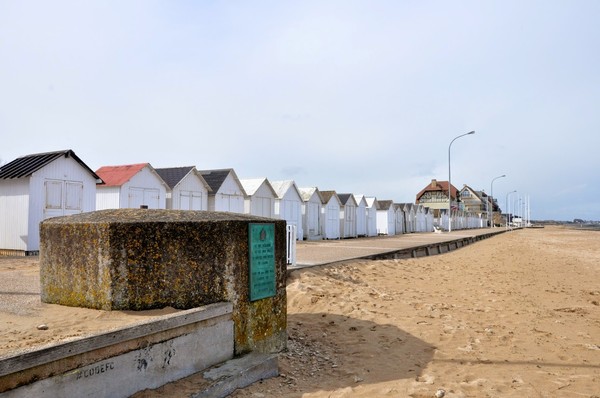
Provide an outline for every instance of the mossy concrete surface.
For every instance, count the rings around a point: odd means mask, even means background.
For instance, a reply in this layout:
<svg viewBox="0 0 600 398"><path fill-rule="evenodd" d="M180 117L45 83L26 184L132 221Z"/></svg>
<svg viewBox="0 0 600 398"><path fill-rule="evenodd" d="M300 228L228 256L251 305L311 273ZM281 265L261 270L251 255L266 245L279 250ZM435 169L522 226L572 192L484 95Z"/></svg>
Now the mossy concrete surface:
<svg viewBox="0 0 600 398"><path fill-rule="evenodd" d="M132 209L116 209L48 219L42 222L40 230L40 273L42 302L106 310L145 310L170 306L179 309L187 309L224 301L232 302L235 331L235 350L237 355L248 351L277 352L286 347L286 221L224 212ZM251 302L249 298L249 223L273 223L275 227L275 265L276 291L275 296Z"/></svg>

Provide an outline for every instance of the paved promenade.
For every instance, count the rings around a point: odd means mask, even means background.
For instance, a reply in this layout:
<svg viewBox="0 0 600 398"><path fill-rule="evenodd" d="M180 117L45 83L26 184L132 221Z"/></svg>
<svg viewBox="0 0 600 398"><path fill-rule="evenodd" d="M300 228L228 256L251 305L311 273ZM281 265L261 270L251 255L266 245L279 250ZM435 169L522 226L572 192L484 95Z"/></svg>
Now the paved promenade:
<svg viewBox="0 0 600 398"><path fill-rule="evenodd" d="M289 266L288 269L296 269L356 259L383 259L417 257L447 252L506 231L504 228L485 228L481 229L461 230L449 232L432 233L419 233L361 238L335 240L301 241L297 242L297 262L295 266Z"/></svg>

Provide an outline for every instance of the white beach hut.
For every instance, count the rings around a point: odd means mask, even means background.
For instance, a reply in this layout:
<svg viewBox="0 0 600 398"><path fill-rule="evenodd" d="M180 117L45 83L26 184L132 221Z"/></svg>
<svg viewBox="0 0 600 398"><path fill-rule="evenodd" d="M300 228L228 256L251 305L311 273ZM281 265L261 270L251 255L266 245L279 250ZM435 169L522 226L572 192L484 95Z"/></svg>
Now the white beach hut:
<svg viewBox="0 0 600 398"><path fill-rule="evenodd" d="M309 187L307 188L299 188L302 200L302 225L303 235L305 240L318 240L323 239L322 232L322 214L323 198L318 188L316 187Z"/></svg>
<svg viewBox="0 0 600 398"><path fill-rule="evenodd" d="M427 230L426 219L425 207L424 206L419 204L414 205L415 209L416 231L417 232L424 232Z"/></svg>
<svg viewBox="0 0 600 398"><path fill-rule="evenodd" d="M435 229L433 229L434 223L434 210L428 207L424 207L425 215L426 227L424 232L431 232Z"/></svg>
<svg viewBox="0 0 600 398"><path fill-rule="evenodd" d="M340 239L340 214L341 202L335 191L320 191L323 198L322 217L323 215L323 239Z"/></svg>
<svg viewBox="0 0 600 398"><path fill-rule="evenodd" d="M377 206L378 202L376 197L365 197L366 205L366 235L370 237L371 236L377 236L378 232L377 231Z"/></svg>
<svg viewBox="0 0 600 398"><path fill-rule="evenodd" d="M267 178L258 178L254 179L241 179L240 181L247 195L245 199L244 208L244 213L252 215L273 218L275 217L274 210L276 194L272 186Z"/></svg>
<svg viewBox="0 0 600 398"><path fill-rule="evenodd" d="M166 208L178 210L208 210L208 194L211 190L209 186L197 169L193 166L186 167L158 168L155 170L168 186L166 197Z"/></svg>
<svg viewBox="0 0 600 398"><path fill-rule="evenodd" d="M200 170L200 173L211 189L211 192L208 193L208 211L223 211L244 214L244 201L246 194L233 168L226 169L204 170Z"/></svg>
<svg viewBox="0 0 600 398"><path fill-rule="evenodd" d="M151 209L166 209L166 194L168 187L152 166L148 163L140 163L138 164L111 166L104 166L98 169L96 173L104 182L97 184L96 193L96 210L127 208L139 208L143 207Z"/></svg>
<svg viewBox="0 0 600 398"><path fill-rule="evenodd" d="M392 200L378 200L377 203L377 227L378 235L395 235L395 210L394 205Z"/></svg>
<svg viewBox="0 0 600 398"><path fill-rule="evenodd" d="M362 237L367 236L367 210L366 212L367 204L366 199L364 195L354 195L354 198L357 204L356 213L356 233L358 237Z"/></svg>
<svg viewBox="0 0 600 398"><path fill-rule="evenodd" d="M341 204L340 207L340 238L353 238L357 237L357 209L358 205L353 194L345 193L337 194Z"/></svg>
<svg viewBox="0 0 600 398"><path fill-rule="evenodd" d="M59 151L22 156L0 167L0 253L9 255L36 254L39 250L39 223L47 218L93 211L96 207L96 184L102 181L72 150Z"/></svg>
<svg viewBox="0 0 600 398"><path fill-rule="evenodd" d="M295 226L296 230L296 236L298 240L302 240L304 235L303 231L302 212L302 205L303 203L301 194L297 186L293 180L286 180L282 181L274 181L270 183L276 193L275 206L275 217L286 220L287 224Z"/></svg>
<svg viewBox="0 0 600 398"><path fill-rule="evenodd" d="M404 215L405 219L404 221L405 229L405 233L412 233L416 232L416 218L415 209L416 205L409 203L404 203Z"/></svg>
<svg viewBox="0 0 600 398"><path fill-rule="evenodd" d="M404 204L396 204L395 202L394 206L394 210L395 230L395 234L398 235L406 233L405 231L404 218Z"/></svg>

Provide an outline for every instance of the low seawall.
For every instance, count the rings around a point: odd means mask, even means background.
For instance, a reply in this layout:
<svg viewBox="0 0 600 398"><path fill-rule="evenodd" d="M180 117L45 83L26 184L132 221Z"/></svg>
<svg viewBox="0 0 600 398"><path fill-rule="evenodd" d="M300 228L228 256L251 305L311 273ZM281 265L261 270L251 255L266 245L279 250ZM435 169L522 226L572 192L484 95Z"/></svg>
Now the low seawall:
<svg viewBox="0 0 600 398"><path fill-rule="evenodd" d="M126 397L148 388L155 388L190 375L234 357L234 327L232 317L233 308L231 303L215 303L207 306L158 317L148 321L112 331L18 353L0 359L0 398L16 398L37 396L70 397L82 396L91 397Z"/></svg>

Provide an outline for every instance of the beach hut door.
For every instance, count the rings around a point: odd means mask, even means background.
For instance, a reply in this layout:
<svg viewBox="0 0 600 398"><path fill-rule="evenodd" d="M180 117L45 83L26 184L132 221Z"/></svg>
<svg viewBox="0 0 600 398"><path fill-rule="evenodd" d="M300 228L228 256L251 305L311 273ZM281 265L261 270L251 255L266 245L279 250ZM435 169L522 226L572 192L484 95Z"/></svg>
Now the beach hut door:
<svg viewBox="0 0 600 398"><path fill-rule="evenodd" d="M83 188L83 182L55 180L48 179L44 181L45 195L44 219L59 216L76 214L82 212Z"/></svg>

